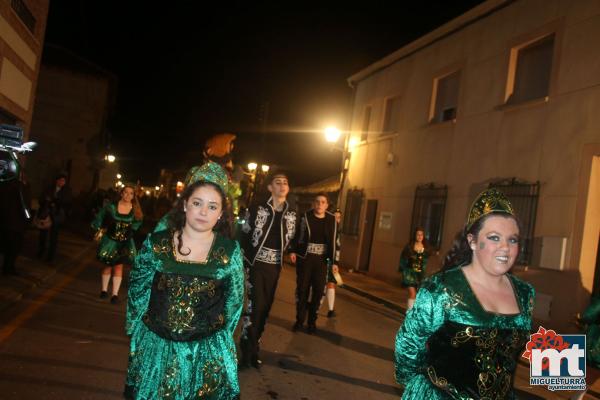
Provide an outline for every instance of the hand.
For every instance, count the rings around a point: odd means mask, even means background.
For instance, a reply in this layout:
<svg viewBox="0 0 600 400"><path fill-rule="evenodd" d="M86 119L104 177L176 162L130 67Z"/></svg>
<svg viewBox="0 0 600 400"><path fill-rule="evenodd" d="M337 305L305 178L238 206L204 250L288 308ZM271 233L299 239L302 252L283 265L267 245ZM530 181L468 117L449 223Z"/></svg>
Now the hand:
<svg viewBox="0 0 600 400"><path fill-rule="evenodd" d="M293 263L291 264L296 264L296 253L290 253L289 255L290 257L290 261Z"/></svg>
<svg viewBox="0 0 600 400"><path fill-rule="evenodd" d="M334 264L332 266L332 272L334 273L338 273L339 271L338 265Z"/></svg>

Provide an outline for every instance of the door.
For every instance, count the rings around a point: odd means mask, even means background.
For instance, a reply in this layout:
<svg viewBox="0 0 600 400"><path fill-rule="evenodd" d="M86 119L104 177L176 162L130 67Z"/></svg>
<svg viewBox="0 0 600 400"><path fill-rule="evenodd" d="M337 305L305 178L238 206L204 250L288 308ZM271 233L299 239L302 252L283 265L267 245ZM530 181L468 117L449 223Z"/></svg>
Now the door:
<svg viewBox="0 0 600 400"><path fill-rule="evenodd" d="M365 214L365 218L363 222L363 238L361 244L361 248L359 262L359 271L369 271L369 265L375 224L377 208L377 200L368 200Z"/></svg>

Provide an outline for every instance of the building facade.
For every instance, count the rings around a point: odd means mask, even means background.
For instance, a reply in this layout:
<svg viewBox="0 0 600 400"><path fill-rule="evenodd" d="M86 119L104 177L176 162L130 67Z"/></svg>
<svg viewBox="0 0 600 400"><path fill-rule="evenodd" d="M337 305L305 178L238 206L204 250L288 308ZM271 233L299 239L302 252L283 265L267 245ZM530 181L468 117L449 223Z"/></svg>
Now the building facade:
<svg viewBox="0 0 600 400"><path fill-rule="evenodd" d="M30 129L41 56L44 40L49 4L48 0L35 1L31 0L0 0L0 123L18 125L24 128L26 140Z"/></svg>
<svg viewBox="0 0 600 400"><path fill-rule="evenodd" d="M38 87L30 137L34 141L38 142L38 148L29 157L27 171L33 194L37 195L46 186L51 183L58 172L67 172L74 196L90 192L98 188L106 189L115 185L119 161L111 162L104 160L109 142L108 132L106 126L114 106L116 97L117 79L113 74L64 48L51 45L46 45L40 70Z"/></svg>
<svg viewBox="0 0 600 400"><path fill-rule="evenodd" d="M443 256L451 246L454 237L463 227L468 209L477 194L488 186L499 186L512 200L522 221L522 250L514 272L534 285L538 293L534 316L541 321L551 321L555 329L575 330L572 319L588 304L591 292L600 290L598 251L600 231L600 62L600 2L593 0L489 0L353 75L348 80L354 92L351 128L347 142L353 145L343 193L342 265L391 281L399 280L397 269L401 250L416 226L425 227L429 239L440 252L430 260L430 271L439 268Z"/></svg>

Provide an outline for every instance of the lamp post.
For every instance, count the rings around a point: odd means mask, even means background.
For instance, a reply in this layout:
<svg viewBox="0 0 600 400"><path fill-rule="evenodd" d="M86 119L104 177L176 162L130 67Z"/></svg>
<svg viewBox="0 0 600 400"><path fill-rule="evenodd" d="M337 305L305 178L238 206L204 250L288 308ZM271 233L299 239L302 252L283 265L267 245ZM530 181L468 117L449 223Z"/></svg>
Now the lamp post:
<svg viewBox="0 0 600 400"><path fill-rule="evenodd" d="M256 189L261 187L264 178L270 169L270 166L266 164L259 164L255 162L251 162L247 164L248 172L245 174L249 176L249 184L247 190L248 193L247 198L247 206L250 206L255 196Z"/></svg>
<svg viewBox="0 0 600 400"><path fill-rule="evenodd" d="M343 133L335 127L331 126L324 129L324 133L326 141L331 144L331 148L342 152L342 156L339 189L335 207L340 208L340 204L347 170L348 170L352 146L353 142L348 131ZM340 136L343 136L343 147L337 146L336 144L340 138Z"/></svg>

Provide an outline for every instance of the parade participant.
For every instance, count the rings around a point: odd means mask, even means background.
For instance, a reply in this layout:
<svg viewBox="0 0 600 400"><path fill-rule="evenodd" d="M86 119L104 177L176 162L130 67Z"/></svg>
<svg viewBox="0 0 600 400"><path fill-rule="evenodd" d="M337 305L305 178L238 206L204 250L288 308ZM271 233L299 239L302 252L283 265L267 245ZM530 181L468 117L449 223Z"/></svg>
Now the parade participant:
<svg viewBox="0 0 600 400"><path fill-rule="evenodd" d="M399 269L402 273L402 286L406 287L409 293L407 304L407 311L411 309L415 300L417 291L424 277L428 258L430 254L429 246L425 238L425 232L423 228L416 228L414 232L413 237L409 243L403 248L401 255Z"/></svg>
<svg viewBox="0 0 600 400"><path fill-rule="evenodd" d="M297 300L296 321L292 329L296 331L302 329L308 313L308 333L315 333L316 329L317 312L321 301L326 282L327 270L327 259L334 260L336 255L337 222L334 215L327 211L328 201L326 194L318 193L313 200L313 208L304 213L293 241L290 257L292 263L296 263L297 286L296 291ZM332 271L337 273L338 269L336 264L332 264ZM309 303L309 293L311 298Z"/></svg>
<svg viewBox="0 0 600 400"><path fill-rule="evenodd" d="M67 216L70 210L72 199L71 189L67 184L67 173L61 173L55 177L54 183L49 186L42 194L39 200L40 207L38 211L38 218L44 218L50 215L51 225L49 229L40 229L39 234L39 243L37 256L42 258L46 249L46 243L49 235L49 240L48 251L46 261L53 262L56 253L58 241L58 237L60 229L66 221Z"/></svg>
<svg viewBox="0 0 600 400"><path fill-rule="evenodd" d="M120 192L120 200L106 204L97 214L91 226L97 231L96 237L101 237L97 252L97 259L105 265L101 273L101 286L100 299L108 298L108 287L112 277L112 290L111 303L117 304L119 290L122 280L124 264L131 264L136 254L136 249L133 236L135 231L142 225L143 213L135 195L133 186L124 186Z"/></svg>
<svg viewBox="0 0 600 400"><path fill-rule="evenodd" d="M216 399L223 400L240 399L235 346L233 332L238 322L243 305L244 277L242 257L239 245L230 238L231 214L226 196L228 180L224 170L217 163L207 163L198 171L200 179L185 188L169 220L168 229L152 233L146 240L136 259L131 273L126 321L126 330L131 339L128 371L124 396L129 399Z"/></svg>
<svg viewBox="0 0 600 400"><path fill-rule="evenodd" d="M288 177L283 172L275 172L269 176L267 188L271 195L267 201L250 207L244 219L241 240L244 251L244 259L247 279L248 297L248 302L244 317L240 345L242 352L242 359L240 365L244 367L251 366L260 369L261 362L259 356L259 341L263 332L274 298L279 277L283 262L283 255L295 233L297 216L295 211L291 210L286 200L289 189Z"/></svg>
<svg viewBox="0 0 600 400"><path fill-rule="evenodd" d="M441 271L424 281L418 292L414 306L408 313L395 341L395 372L397 382L405 386L403 399L462 399L473 398L514 399L513 381L518 359L521 355L529 338L534 297L534 287L508 273L519 255L519 227L509 200L498 189L488 189L480 194L472 205L465 228L458 236L446 259Z"/></svg>
<svg viewBox="0 0 600 400"><path fill-rule="evenodd" d="M334 213L335 219L338 229L336 230L335 251L334 259L328 259L327 268L327 281L325 295L328 305L328 312L327 317L331 318L336 316L334 308L335 300L335 295L336 285L343 283L337 281L336 277L338 270L334 271L334 266L337 267L340 257L341 237L339 228L341 221L341 211L338 207Z"/></svg>

